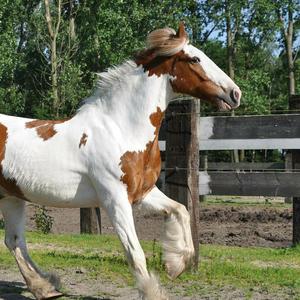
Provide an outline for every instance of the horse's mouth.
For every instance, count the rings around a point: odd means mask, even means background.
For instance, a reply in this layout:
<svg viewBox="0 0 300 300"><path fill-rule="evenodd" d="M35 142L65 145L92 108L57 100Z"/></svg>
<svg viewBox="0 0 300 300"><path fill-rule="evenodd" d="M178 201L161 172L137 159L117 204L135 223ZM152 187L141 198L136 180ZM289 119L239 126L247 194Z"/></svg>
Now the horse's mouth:
<svg viewBox="0 0 300 300"><path fill-rule="evenodd" d="M222 98L218 98L217 101L217 106L219 111L227 111L232 110L232 106L224 99Z"/></svg>

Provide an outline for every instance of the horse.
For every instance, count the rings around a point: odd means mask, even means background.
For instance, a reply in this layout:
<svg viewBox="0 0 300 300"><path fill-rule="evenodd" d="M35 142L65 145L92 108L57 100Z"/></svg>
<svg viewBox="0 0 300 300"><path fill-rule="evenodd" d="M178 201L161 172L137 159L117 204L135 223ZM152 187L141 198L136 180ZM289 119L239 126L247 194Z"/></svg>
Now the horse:
<svg viewBox="0 0 300 300"><path fill-rule="evenodd" d="M175 278L188 268L195 254L191 234L189 214L183 205L171 199L158 189L155 184L160 173L161 165L158 137L159 130L168 104L181 93L205 100L222 110L230 110L239 106L241 95L239 87L201 51L190 44L183 22L176 31L170 28L157 29L148 35L145 48L124 63L99 74L98 84L93 94L85 99L72 118L61 120L42 120L0 115L0 205L5 225L5 244L13 255L30 292L39 300L62 296L56 276L41 271L34 263L28 253L24 234L25 220L25 201L41 205L65 208L101 207L105 209L121 242L142 299L153 300L169 299L167 294L160 285L159 280L147 269L145 256L138 239L135 228L132 211L132 205L140 205L142 210L148 210L165 216L164 235L162 239L163 255L167 273L171 279Z"/></svg>

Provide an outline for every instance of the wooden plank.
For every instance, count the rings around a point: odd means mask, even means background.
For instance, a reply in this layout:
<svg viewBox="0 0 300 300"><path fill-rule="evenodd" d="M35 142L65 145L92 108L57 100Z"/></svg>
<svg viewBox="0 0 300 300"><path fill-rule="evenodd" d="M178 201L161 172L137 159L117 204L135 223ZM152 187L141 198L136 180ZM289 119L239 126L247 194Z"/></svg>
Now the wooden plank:
<svg viewBox="0 0 300 300"><path fill-rule="evenodd" d="M242 149L295 149L300 148L300 117L299 113L294 115L279 115L257 116L229 117L209 117L201 118L200 123L199 139L201 147L199 148L202 150L219 150Z"/></svg>
<svg viewBox="0 0 300 300"><path fill-rule="evenodd" d="M174 117L170 117L167 122L166 139L166 155L165 164L166 168L165 177L165 184L166 194L171 198L185 205L190 214L192 236L195 249L195 253L199 253L199 178L199 151L197 130L199 114L199 106L198 101L194 101L174 102L169 106L168 110L174 112ZM194 262L194 269L198 269L198 262L199 258L196 254ZM183 168L185 172L180 172L180 179L177 173L178 168Z"/></svg>
<svg viewBox="0 0 300 300"><path fill-rule="evenodd" d="M207 162L207 170L223 171L230 170L251 170L255 171L262 170L281 170L285 169L285 163L281 162L267 162L269 163L243 162L236 163L228 162Z"/></svg>
<svg viewBox="0 0 300 300"><path fill-rule="evenodd" d="M200 119L200 131L202 128L202 133L200 133L200 140L204 137L212 139L282 139L300 137L300 114L284 114L282 115L274 115L229 117L205 117Z"/></svg>
<svg viewBox="0 0 300 300"><path fill-rule="evenodd" d="M284 197L295 196L300 196L300 172L208 172L204 171L199 173L199 185L200 195L205 195L209 194L214 195L228 195L251 196L273 196L271 197L280 196Z"/></svg>
<svg viewBox="0 0 300 300"><path fill-rule="evenodd" d="M199 139L199 146L201 151L208 150L227 150L242 149L247 150L278 149L300 149L300 138L290 138L288 139L236 139L232 140L228 139L220 139L216 140L208 139ZM165 141L159 141L159 146L162 152L166 150L166 146Z"/></svg>
<svg viewBox="0 0 300 300"><path fill-rule="evenodd" d="M300 243L300 194L295 192L294 192L289 196L293 196L293 244L295 245ZM300 167L300 153L299 149L298 151L294 150L296 151L292 151L292 165L294 169L299 169ZM300 186L300 181L298 181L296 185Z"/></svg>
<svg viewBox="0 0 300 300"><path fill-rule="evenodd" d="M295 245L300 243L300 198L298 194L294 194L293 200L293 244ZM288 152L291 153L292 167L293 169L297 169L300 168L300 150L293 150ZM300 108L300 95L290 95L289 102L289 106L290 110L299 110ZM288 148L291 149L296 149L294 148Z"/></svg>
<svg viewBox="0 0 300 300"><path fill-rule="evenodd" d="M227 140L223 139L215 140L200 140L200 150L228 150L241 149L250 150L273 149L300 149L300 138L289 139L252 139L254 140L249 139L231 140L227 139Z"/></svg>
<svg viewBox="0 0 300 300"><path fill-rule="evenodd" d="M295 114L291 115L286 114L282 115L254 116L230 117L202 117L200 120L198 136L200 146L200 150L223 150L246 149L300 149L300 114ZM165 130L163 127L160 134L160 149L165 152L165 144L164 140Z"/></svg>
<svg viewBox="0 0 300 300"><path fill-rule="evenodd" d="M101 217L100 208L80 208L80 233L89 234L101 234Z"/></svg>

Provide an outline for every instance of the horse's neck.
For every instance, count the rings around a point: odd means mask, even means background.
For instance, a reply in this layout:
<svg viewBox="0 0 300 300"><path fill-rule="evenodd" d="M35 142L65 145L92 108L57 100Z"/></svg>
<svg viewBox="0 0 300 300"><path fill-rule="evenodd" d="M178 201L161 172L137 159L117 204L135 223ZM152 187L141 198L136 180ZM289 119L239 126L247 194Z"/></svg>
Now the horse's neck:
<svg viewBox="0 0 300 300"><path fill-rule="evenodd" d="M142 68L136 68L136 70L130 74L126 75L119 81L109 87L101 88L95 94L96 99L99 103L98 107L102 113L111 116L115 122L120 122L122 126L128 126L128 129L133 128L137 128L140 124L149 123L150 116L158 110L165 111L170 94L168 79L164 76L158 77L154 75L149 77Z"/></svg>

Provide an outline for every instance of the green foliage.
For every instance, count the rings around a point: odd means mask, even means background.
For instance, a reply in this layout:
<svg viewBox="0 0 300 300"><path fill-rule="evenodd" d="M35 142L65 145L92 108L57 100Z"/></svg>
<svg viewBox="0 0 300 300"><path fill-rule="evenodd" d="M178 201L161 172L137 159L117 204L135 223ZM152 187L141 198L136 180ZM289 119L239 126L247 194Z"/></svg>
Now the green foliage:
<svg viewBox="0 0 300 300"><path fill-rule="evenodd" d="M255 69L247 72L247 78L241 78L237 77L236 81L240 88L243 92L243 100L241 103L241 109L244 114L269 114L271 110L269 97L268 93L268 89L270 85L270 79L268 74L259 69Z"/></svg>
<svg viewBox="0 0 300 300"><path fill-rule="evenodd" d="M1 113L3 113L13 115L22 115L25 105L25 99L20 90L15 86L11 86L8 88L4 88L0 87L0 101Z"/></svg>
<svg viewBox="0 0 300 300"><path fill-rule="evenodd" d="M242 106L238 113L255 114L271 113L275 110L285 110L288 106L288 89L284 47L277 14L278 9L286 16L288 5L292 5L295 27L293 39L296 43L294 49L295 55L299 47L300 14L298 1L267 1L263 0L215 1L168 0L158 1L127 0L107 1L78 1L70 0L65 2L62 8L61 23L57 39L59 108L59 115L63 117L74 113L81 99L89 95L95 83L95 72L100 72L112 65L117 65L143 47L147 33L158 27L169 26L176 29L180 20L184 20L192 43L201 48L223 69L227 70L226 23L226 5L228 5L231 18L231 28L235 35L234 43L236 50L234 54L235 79L241 86L243 93ZM40 118L50 118L54 116L51 83L50 47L48 29L45 20L44 2L39 0L29 1L18 0L14 1L3 0L0 5L0 109L1 113ZM300 67L299 57L295 60L296 90L300 93L299 75ZM51 15L55 24L57 20L57 2L50 1ZM75 36L70 36L70 17L74 18L74 28ZM70 11L70 4L74 6ZM205 107L206 112L211 110Z"/></svg>
<svg viewBox="0 0 300 300"><path fill-rule="evenodd" d="M34 216L34 220L38 231L44 234L46 234L50 233L53 224L54 218L48 214L48 210L43 206L36 206Z"/></svg>

